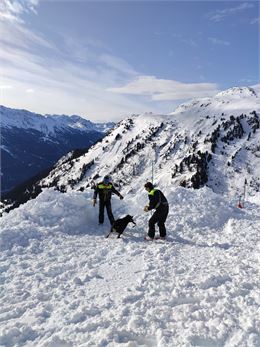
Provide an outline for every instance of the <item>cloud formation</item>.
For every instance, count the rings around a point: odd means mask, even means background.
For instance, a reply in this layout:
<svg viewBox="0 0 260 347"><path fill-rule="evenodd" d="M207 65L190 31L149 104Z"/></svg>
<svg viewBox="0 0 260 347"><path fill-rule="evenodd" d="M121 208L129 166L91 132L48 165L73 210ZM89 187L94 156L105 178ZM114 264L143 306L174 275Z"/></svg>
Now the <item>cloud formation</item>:
<svg viewBox="0 0 260 347"><path fill-rule="evenodd" d="M228 8L222 10L218 10L211 12L207 14L207 18L211 21L215 22L219 22L222 21L228 17L235 15L240 12L246 10L250 9L254 7L254 4L246 2L239 5L239 6Z"/></svg>
<svg viewBox="0 0 260 347"><path fill-rule="evenodd" d="M61 33L56 33L59 38L59 46L54 42L46 38L39 33L30 31L19 16L38 2L32 0L27 3L28 7L22 7L22 0L17 3L5 0L1 5L4 10L3 14L0 18L0 62L2 69L0 81L1 103L11 107L22 108L41 113L71 114L78 113L91 119L104 120L109 113L111 118L117 119L127 112L143 112L152 108L147 102L138 101L106 91L108 87L136 75L134 69L125 61L108 53L105 46L101 43L84 38L80 40Z"/></svg>
<svg viewBox="0 0 260 347"><path fill-rule="evenodd" d="M260 24L260 17L259 17L252 19L250 23L251 24Z"/></svg>
<svg viewBox="0 0 260 347"><path fill-rule="evenodd" d="M119 87L110 88L109 90L115 93L121 94L138 95L145 95L151 97L152 100L160 101L165 100L181 100L191 98L211 96L218 92L217 85L213 83L184 83L172 80L159 79L154 76L139 76L132 81L123 86Z"/></svg>
<svg viewBox="0 0 260 347"><path fill-rule="evenodd" d="M218 86L214 83L186 83L169 79L162 79L156 76L142 74L121 57L117 56L102 42L82 36L73 37L69 31L55 32L55 36L45 36L40 32L30 30L26 23L21 18L27 12L36 12L39 0L2 0L0 7L3 11L0 17L0 63L3 71L0 82L1 102L7 106L28 109L35 112L57 114L79 114L93 120L119 119L128 114L150 111L159 113L172 111L181 101L192 98L212 96L218 92ZM181 35L175 35L180 41L192 47L198 47L198 43ZM227 46L229 42L211 38L212 43Z"/></svg>
<svg viewBox="0 0 260 347"><path fill-rule="evenodd" d="M210 42L216 45L220 45L224 46L222 45L226 46L230 46L230 42L228 42L228 41L216 38L210 37L209 40Z"/></svg>
<svg viewBox="0 0 260 347"><path fill-rule="evenodd" d="M11 21L22 21L21 19L21 15L27 12L32 12L36 13L36 8L39 3L39 0L1 0L0 5L0 18Z"/></svg>
<svg viewBox="0 0 260 347"><path fill-rule="evenodd" d="M41 113L78 113L91 119L105 120L108 116L116 120L129 113L139 113L150 111L161 113L165 108L174 107L174 102L169 106L166 101L180 100L195 97L213 95L217 90L216 85L208 83L187 84L176 81L159 79L153 76L143 76L124 60L110 53L103 43L84 38L80 39L61 33L55 32L59 40L59 46L55 42L45 38L41 33L31 32L23 21L0 18L0 30L3 35L0 36L0 63L3 69L0 83L1 95L1 103L13 107L22 108ZM15 6L13 2L5 0L5 6L9 8L9 14L18 17L25 11L29 11L32 5L36 6L38 1L28 1L28 7Z"/></svg>

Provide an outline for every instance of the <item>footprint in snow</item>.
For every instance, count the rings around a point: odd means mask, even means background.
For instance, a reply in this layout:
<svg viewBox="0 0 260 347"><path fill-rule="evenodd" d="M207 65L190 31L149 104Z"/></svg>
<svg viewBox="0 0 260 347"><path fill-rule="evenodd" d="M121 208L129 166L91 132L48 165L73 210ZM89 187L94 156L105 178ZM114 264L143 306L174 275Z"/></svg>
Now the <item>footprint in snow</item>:
<svg viewBox="0 0 260 347"><path fill-rule="evenodd" d="M83 284L82 280L78 277L75 277L73 281L75 283L73 284L79 285L83 285Z"/></svg>

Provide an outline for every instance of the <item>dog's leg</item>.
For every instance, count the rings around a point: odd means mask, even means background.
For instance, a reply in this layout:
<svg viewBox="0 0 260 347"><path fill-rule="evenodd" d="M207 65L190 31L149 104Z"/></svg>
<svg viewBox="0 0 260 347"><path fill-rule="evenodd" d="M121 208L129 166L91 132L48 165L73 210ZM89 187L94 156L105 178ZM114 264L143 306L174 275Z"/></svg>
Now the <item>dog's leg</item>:
<svg viewBox="0 0 260 347"><path fill-rule="evenodd" d="M113 228L111 227L110 231L106 236L105 238L108 238L113 231Z"/></svg>

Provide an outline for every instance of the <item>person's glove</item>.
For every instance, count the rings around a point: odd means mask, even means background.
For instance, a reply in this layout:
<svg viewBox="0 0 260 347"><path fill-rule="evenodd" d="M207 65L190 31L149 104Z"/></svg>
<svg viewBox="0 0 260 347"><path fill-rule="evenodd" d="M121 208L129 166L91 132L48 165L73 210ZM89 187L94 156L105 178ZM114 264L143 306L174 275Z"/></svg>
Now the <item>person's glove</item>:
<svg viewBox="0 0 260 347"><path fill-rule="evenodd" d="M124 199L125 198L121 195L119 196L120 200Z"/></svg>
<svg viewBox="0 0 260 347"><path fill-rule="evenodd" d="M149 206L145 206L144 209L145 212L148 212L149 210Z"/></svg>
<svg viewBox="0 0 260 347"><path fill-rule="evenodd" d="M96 203L96 199L93 199L93 205L95 208Z"/></svg>

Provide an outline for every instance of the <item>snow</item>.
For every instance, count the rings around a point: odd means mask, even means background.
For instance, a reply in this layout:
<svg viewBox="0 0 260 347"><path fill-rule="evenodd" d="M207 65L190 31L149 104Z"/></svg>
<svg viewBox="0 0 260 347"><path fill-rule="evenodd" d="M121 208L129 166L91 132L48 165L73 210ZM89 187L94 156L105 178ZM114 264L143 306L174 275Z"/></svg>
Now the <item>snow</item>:
<svg viewBox="0 0 260 347"><path fill-rule="evenodd" d="M13 128L11 127L26 129L33 129L42 132L48 138L49 135L54 135L57 131L68 130L90 131L107 132L115 124L111 122L105 123L94 123L90 121L79 116L74 115L70 116L62 115L43 115L30 112L26 110L14 109L8 108L0 105L1 127L4 128Z"/></svg>
<svg viewBox="0 0 260 347"><path fill-rule="evenodd" d="M8 147L4 145L0 145L0 149L7 152L9 154L11 155L9 156L13 156L12 152L10 151L9 151Z"/></svg>
<svg viewBox="0 0 260 347"><path fill-rule="evenodd" d="M232 113L234 116L238 116L242 113L246 113L255 109L259 109L260 107L259 88L254 89L249 87L234 87L219 93L213 97L209 98L205 98L195 99L182 104L176 108L174 112L170 113L180 121L182 117L185 125L187 119L192 120L198 118L198 112L200 116L212 115L216 115L218 118L223 117L227 117L227 113L233 112Z"/></svg>
<svg viewBox="0 0 260 347"><path fill-rule="evenodd" d="M247 200L244 209L238 209L235 201L214 193L208 187L198 190L160 186L166 195L170 204L170 213L167 221L168 241L143 242L150 213L143 213L143 207L147 201L147 192L140 190L136 193L124 193L124 201L113 195L112 201L114 213L117 219L129 213L134 215L137 224L136 228L128 227L121 239L104 238L109 229L108 220L101 228L97 223L98 208L92 206L92 191L60 193L51 189L46 189L35 199L4 215L1 220L0 245L0 287L0 346L16 346L36 347L107 346L159 346L260 346L259 293L259 255L260 201L257 195Z"/></svg>
<svg viewBox="0 0 260 347"><path fill-rule="evenodd" d="M220 346L231 347L260 347L259 277L259 263L260 197L256 182L246 187L244 209L237 208L238 195L243 195L244 179L259 181L259 128L248 137L251 127L248 121L254 110L259 113L259 88L232 88L212 98L198 99L179 106L171 115L155 115L150 113L135 115L123 120L101 141L92 146L87 153L70 161L71 153L64 156L42 183L47 187L55 180L58 186L64 185L68 192L62 193L46 187L40 195L8 213L4 213L0 224L0 347L69 347L73 346L118 347ZM221 122L229 120L231 115L239 116L244 112L247 118L239 118L245 132L243 136L225 145L220 140L210 165L208 186L197 190L178 187L181 179L193 174L185 169L182 176L172 176L174 165L180 163L187 154L193 154L192 146L196 141L198 150L211 152L211 143L205 141ZM113 195L112 202L115 217L120 218L127 214L133 214L137 227L128 226L121 239L105 238L110 228L107 217L103 226L98 226L98 207L92 207L93 191L89 188L91 181L99 174L98 180L108 172L119 186L124 201ZM150 178L153 170L154 180L167 197L171 208L167 222L167 241L147 242L143 240L151 214L143 211L148 199L143 185ZM81 126L78 116L72 116L75 126ZM82 168L93 162L83 176ZM120 167L121 158L125 158L124 166ZM137 151L132 156L126 157L133 150ZM223 129L220 137L226 134Z"/></svg>
<svg viewBox="0 0 260 347"><path fill-rule="evenodd" d="M254 89L255 88L247 87L234 87L232 88L227 89L229 90L222 91L216 95L217 98L221 98L225 97L232 98L244 98L253 97L253 98L257 97L257 95Z"/></svg>
<svg viewBox="0 0 260 347"><path fill-rule="evenodd" d="M226 90L211 98L196 99L181 105L172 114L166 115L147 113L139 115L133 115L123 120L98 143L92 146L86 154L73 160L66 161L61 158L60 165L56 165L54 170L38 184L43 187L56 185L67 189L82 190L91 185L93 181L98 182L105 174L110 174L121 187L127 191L138 192L144 181L151 178L152 169L155 182L162 184L173 185L177 186L185 182L189 185L196 170L196 164L192 164L189 168L185 163L185 159L190 159L193 154L198 158L199 153L209 153L212 157L207 164L208 186L214 191L230 198L236 198L243 193L244 181L247 177L248 184L247 189L249 194L253 195L260 188L260 163L259 148L260 132L259 128L253 130L259 117L260 107L259 88L239 87ZM243 130L243 134L227 141L222 140L238 123L237 119L232 126L230 120L237 117ZM212 149L213 139L218 132L215 150Z"/></svg>

